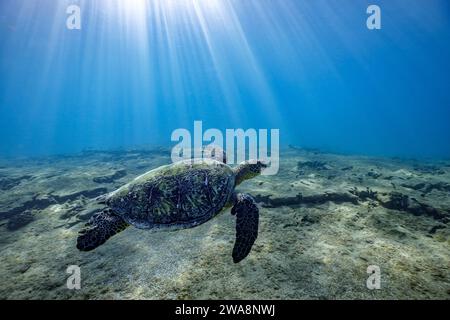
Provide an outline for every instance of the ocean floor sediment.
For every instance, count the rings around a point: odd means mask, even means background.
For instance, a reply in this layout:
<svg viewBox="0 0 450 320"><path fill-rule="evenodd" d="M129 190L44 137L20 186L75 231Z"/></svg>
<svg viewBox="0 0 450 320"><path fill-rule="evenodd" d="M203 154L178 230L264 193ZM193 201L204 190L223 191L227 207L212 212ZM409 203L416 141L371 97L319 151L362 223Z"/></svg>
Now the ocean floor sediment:
<svg viewBox="0 0 450 320"><path fill-rule="evenodd" d="M169 232L153 232L130 228L112 238L92 252L80 252L75 248L77 234L87 220L102 207L91 199L117 188L144 172L170 162L169 151L164 149L109 151L87 151L76 155L0 160L0 299L419 299L450 299L450 160L426 161L341 155L291 147L280 150L280 172L274 176L259 176L240 185L237 190L252 194L260 205L260 220L259 235L249 256L239 264L234 264L231 257L235 232L235 219L228 209L215 218L195 228ZM81 266L81 290L68 290L66 268L71 265ZM381 273L381 289L369 290L366 285L369 265L379 266Z"/></svg>

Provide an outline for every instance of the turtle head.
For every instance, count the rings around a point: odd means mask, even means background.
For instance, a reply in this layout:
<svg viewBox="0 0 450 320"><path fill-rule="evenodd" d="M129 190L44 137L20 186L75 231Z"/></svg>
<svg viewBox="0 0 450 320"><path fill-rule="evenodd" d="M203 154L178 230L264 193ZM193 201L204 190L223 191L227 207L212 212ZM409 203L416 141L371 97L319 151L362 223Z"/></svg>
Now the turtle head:
<svg viewBox="0 0 450 320"><path fill-rule="evenodd" d="M236 177L236 185L238 185L245 180L247 180L257 176L261 174L262 170L268 166L267 164L261 161L257 160L250 160L244 162L237 166L234 170Z"/></svg>

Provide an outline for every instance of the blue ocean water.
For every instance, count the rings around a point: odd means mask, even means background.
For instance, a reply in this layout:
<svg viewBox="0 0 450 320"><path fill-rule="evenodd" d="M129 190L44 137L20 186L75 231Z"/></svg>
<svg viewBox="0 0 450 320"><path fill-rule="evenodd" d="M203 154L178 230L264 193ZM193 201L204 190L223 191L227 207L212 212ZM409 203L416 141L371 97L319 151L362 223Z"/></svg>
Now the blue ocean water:
<svg viewBox="0 0 450 320"><path fill-rule="evenodd" d="M325 149L336 152L411 157L450 157L450 3L446 0L282 0L233 0L93 0L87 1L65 0L1 0L0 8L0 156L24 156L76 152L89 148L114 148L141 145L172 145L171 132L178 128L192 129L194 120L202 120L204 128L275 128L280 129L280 143ZM372 3L381 7L382 27L379 31L366 28L367 8ZM81 8L81 30L66 29L67 7L74 4Z"/></svg>

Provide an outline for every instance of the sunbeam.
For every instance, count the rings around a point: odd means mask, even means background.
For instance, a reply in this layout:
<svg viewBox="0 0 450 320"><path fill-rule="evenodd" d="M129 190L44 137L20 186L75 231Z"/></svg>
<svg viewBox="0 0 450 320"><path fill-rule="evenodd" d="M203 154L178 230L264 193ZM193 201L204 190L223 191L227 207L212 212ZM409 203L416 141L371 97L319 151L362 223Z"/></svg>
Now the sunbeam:
<svg viewBox="0 0 450 320"><path fill-rule="evenodd" d="M0 30L2 37L2 124L24 140L17 144L11 133L5 141L9 151L19 148L27 151L30 141L40 141L32 146L38 153L64 146L68 151L91 147L150 143L167 144L172 130L181 127L191 127L194 120L203 120L208 127L224 128L281 128L284 142L298 142L299 137L305 145L340 146L347 148L352 136L351 127L358 128L377 150L387 149L373 133L382 119L402 118L395 109L396 104L406 102L411 104L426 103L425 91L412 81L397 81L398 76L410 80L413 72L431 80L433 95L438 101L434 106L436 114L444 115L445 81L432 81L433 76L448 66L446 61L425 68L427 56L431 55L438 61L450 49L437 38L446 31L445 5L434 0L425 14L420 12L420 6L407 6L401 1L390 2L383 12L389 32L369 32L365 26L366 4L354 6L347 1L291 1L181 0L95 0L71 0L30 2L5 0L1 3ZM67 8L75 4L81 9L81 30L66 29ZM417 122L428 117L418 106L412 110L423 116L401 124L403 135L414 127L430 128ZM439 122L423 136L437 130L442 137L447 125ZM365 147L362 139L349 149L361 150ZM28 89L27 102L20 96L24 87ZM13 108L28 111L16 116ZM395 94L398 102L386 98ZM70 146L61 142L68 139L72 141ZM394 134L386 131L385 138ZM418 31L413 36L409 30ZM375 92L375 98L367 100ZM401 18L393 20L402 12Z"/></svg>

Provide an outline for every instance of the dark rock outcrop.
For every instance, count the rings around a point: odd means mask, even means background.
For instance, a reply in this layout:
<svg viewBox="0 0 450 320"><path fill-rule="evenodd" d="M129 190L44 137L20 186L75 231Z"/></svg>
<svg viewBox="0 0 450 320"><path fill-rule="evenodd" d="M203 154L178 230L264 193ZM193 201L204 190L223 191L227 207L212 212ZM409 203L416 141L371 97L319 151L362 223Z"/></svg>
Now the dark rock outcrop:
<svg viewBox="0 0 450 320"><path fill-rule="evenodd" d="M299 161L297 164L297 168L300 170L306 169L305 168L319 171L328 170L330 169L330 165L329 167L325 162L319 161Z"/></svg>
<svg viewBox="0 0 450 320"><path fill-rule="evenodd" d="M448 213L437 209L427 204L420 202L416 198L411 198L404 194L397 192L392 192L387 195L387 200L379 199L380 204L385 208L395 210L407 212L416 215L422 215L429 216L437 220L447 221L448 217Z"/></svg>
<svg viewBox="0 0 450 320"><path fill-rule="evenodd" d="M358 202L358 198L353 195L349 193L337 193L332 192L328 193L318 194L316 195L304 196L300 193L295 196L289 197L279 197L273 198L270 196L263 196L259 195L255 196L256 201L262 203L266 207L292 206L307 205L317 205L329 202L341 203L348 202L355 204L359 203Z"/></svg>
<svg viewBox="0 0 450 320"><path fill-rule="evenodd" d="M427 194L434 190L440 191L443 192L450 192L450 184L444 182L430 183L420 182L422 183L412 184L403 184L402 186L410 189L417 190L423 192L423 194Z"/></svg>

